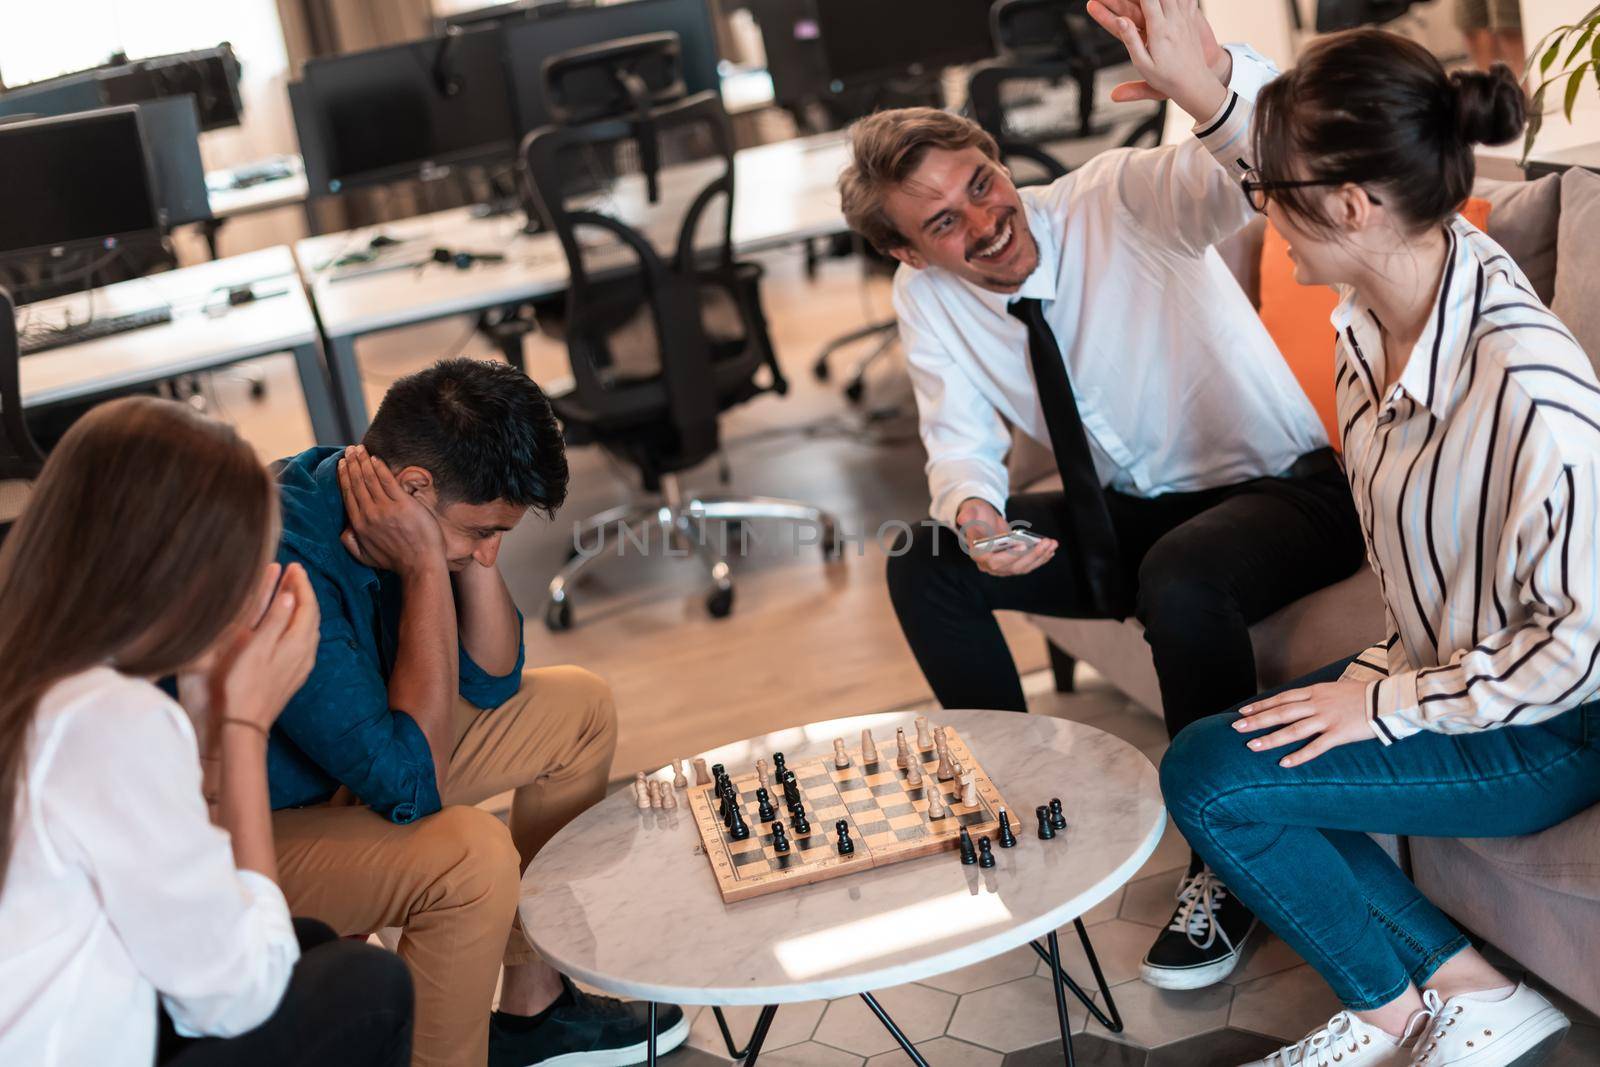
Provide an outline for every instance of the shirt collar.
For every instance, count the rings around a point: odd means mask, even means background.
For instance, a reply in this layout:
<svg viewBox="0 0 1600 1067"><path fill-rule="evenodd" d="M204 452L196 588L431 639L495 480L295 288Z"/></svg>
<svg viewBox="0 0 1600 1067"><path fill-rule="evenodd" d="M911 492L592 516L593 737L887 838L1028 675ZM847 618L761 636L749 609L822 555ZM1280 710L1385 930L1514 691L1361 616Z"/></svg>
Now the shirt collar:
<svg viewBox="0 0 1600 1067"><path fill-rule="evenodd" d="M377 571L358 563L339 541L346 524L346 514L342 492L338 483L338 462L343 453L341 448L317 447L283 461L278 475L282 510L283 542L304 558L345 577L354 585L361 586L378 583Z"/></svg>

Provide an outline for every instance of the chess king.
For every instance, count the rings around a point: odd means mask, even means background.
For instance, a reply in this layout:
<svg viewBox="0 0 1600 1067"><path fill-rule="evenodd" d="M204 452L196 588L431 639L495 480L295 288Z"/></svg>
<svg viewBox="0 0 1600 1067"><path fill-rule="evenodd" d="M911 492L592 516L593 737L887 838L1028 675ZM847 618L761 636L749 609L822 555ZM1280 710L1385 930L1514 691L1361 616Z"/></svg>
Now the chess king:
<svg viewBox="0 0 1600 1067"><path fill-rule="evenodd" d="M1107 151L1050 184L1017 188L990 136L969 120L937 109L879 111L851 127L852 160L839 179L842 204L851 228L899 263L892 294L919 410L934 519L892 551L887 583L904 635L941 705L1027 710L1018 674L993 613L1001 608L1073 618L1138 619L1151 649L1169 733L1249 697L1256 687L1249 625L1287 604L1351 574L1364 558L1352 497L1321 423L1214 246L1255 218L1229 154L1202 123L1180 145ZM1255 920L1196 857L1180 885L1174 917L1144 960L1144 980L1164 988L1196 988L1230 973ZM1246 47L1221 48L1206 29L1203 52L1209 78L1248 99L1278 72ZM1063 484L1061 491L1014 492L1007 472L1008 424L1051 451ZM1024 525L1036 538L985 552L982 540ZM1119 87L1119 101L1153 95L1149 88Z"/></svg>

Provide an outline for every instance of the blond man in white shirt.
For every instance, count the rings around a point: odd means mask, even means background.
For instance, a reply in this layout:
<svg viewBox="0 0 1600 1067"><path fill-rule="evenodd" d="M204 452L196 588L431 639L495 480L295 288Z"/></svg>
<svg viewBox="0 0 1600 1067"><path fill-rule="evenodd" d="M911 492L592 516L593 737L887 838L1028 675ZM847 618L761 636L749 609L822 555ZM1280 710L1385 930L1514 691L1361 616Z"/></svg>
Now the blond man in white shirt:
<svg viewBox="0 0 1600 1067"><path fill-rule="evenodd" d="M1362 562L1362 541L1350 494L1316 414L1213 246L1253 218L1237 180L1195 139L1158 149L1109 151L1047 186L1016 189L991 137L970 121L931 108L879 112L853 126L853 162L840 179L843 208L854 230L900 263L893 297L918 403L934 519L891 555L888 582L903 632L943 706L1026 709L1018 674L992 612L1001 608L1068 617L1137 617L1151 646L1170 732L1249 697L1257 684L1248 626L1294 600L1351 574ZM1179 888L1174 919L1144 962L1145 980L1170 989L1206 986L1230 972L1255 921L1196 858ZM1006 471L1010 425L1055 450L1066 491L1013 494ZM1277 72L1249 48L1223 49L1208 41L1212 71L1235 92L1250 97ZM1039 539L991 551L974 550L979 541L1021 524Z"/></svg>

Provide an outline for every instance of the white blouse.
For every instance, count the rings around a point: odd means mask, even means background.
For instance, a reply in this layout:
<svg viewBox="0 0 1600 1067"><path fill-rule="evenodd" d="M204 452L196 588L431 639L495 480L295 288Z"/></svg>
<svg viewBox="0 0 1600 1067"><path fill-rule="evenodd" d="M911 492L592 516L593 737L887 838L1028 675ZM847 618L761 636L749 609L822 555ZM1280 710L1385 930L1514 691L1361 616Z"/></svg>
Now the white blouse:
<svg viewBox="0 0 1600 1067"><path fill-rule="evenodd" d="M183 709L153 685L100 666L67 679L47 690L37 711L24 761L12 853L0 901L0 1064L148 1066L154 1058L157 993L182 1034L231 1037L260 1025L277 1008L299 953L287 906L276 884L258 873L235 869L229 836L208 820L194 731Z"/></svg>

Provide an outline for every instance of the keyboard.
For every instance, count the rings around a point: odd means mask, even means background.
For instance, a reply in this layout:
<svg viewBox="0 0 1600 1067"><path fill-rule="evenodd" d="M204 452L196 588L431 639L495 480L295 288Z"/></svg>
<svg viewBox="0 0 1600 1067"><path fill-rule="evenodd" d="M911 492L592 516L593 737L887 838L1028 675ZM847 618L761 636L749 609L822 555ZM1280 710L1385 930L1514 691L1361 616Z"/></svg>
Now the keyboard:
<svg viewBox="0 0 1600 1067"><path fill-rule="evenodd" d="M155 308L119 315L97 317L88 321L63 327L52 327L32 330L18 337L19 353L26 356L170 322L172 317L170 308Z"/></svg>
<svg viewBox="0 0 1600 1067"><path fill-rule="evenodd" d="M289 164L274 160L245 165L234 169L232 173L232 189L244 189L267 182L289 178L295 173Z"/></svg>

